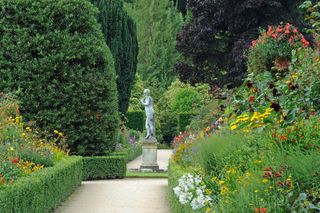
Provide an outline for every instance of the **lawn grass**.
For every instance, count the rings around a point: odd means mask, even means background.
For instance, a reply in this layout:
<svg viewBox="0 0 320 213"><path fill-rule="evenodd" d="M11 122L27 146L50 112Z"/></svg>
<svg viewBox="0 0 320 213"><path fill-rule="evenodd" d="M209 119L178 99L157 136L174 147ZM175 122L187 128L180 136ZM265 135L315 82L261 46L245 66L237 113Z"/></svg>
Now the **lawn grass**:
<svg viewBox="0 0 320 213"><path fill-rule="evenodd" d="M168 176L166 172L141 172L131 171L127 171L126 176L126 178L167 178Z"/></svg>

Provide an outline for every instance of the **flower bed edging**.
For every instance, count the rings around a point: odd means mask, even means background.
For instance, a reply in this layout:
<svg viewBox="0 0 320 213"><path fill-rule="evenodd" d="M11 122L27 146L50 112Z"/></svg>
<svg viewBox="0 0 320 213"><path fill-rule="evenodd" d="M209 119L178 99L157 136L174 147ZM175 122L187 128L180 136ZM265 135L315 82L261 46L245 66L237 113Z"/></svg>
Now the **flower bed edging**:
<svg viewBox="0 0 320 213"><path fill-rule="evenodd" d="M82 175L82 158L80 157L75 156L62 160L53 167L49 167L31 174L30 175L19 179L13 184L8 186L0 191L0 213L16 213L20 212L27 213L42 213L50 212L72 193L81 183Z"/></svg>

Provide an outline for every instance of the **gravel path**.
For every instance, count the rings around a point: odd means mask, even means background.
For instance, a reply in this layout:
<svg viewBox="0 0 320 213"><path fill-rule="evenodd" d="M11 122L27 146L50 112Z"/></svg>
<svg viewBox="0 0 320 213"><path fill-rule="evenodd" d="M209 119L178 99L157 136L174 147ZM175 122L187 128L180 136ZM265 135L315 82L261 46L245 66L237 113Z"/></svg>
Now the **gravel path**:
<svg viewBox="0 0 320 213"><path fill-rule="evenodd" d="M154 179L146 178L125 178L127 179L114 180L92 181L84 181L78 189L58 208L53 213L170 213L167 197L167 187L168 183L166 178L158 178ZM158 150L158 163L161 169L167 170L168 160L170 158L172 151L170 150ZM141 156L133 161L128 163L128 169L132 169L139 168L141 161Z"/></svg>

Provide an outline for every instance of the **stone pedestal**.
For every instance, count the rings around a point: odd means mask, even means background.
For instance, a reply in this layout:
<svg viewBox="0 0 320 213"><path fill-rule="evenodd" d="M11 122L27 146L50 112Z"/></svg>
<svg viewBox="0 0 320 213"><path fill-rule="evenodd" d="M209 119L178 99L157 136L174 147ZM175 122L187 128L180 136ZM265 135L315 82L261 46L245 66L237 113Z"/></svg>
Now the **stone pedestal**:
<svg viewBox="0 0 320 213"><path fill-rule="evenodd" d="M143 151L142 156L142 163L140 167L140 171L155 171L159 170L159 166L157 162L157 143L156 139L144 139L146 140L142 141L142 147Z"/></svg>

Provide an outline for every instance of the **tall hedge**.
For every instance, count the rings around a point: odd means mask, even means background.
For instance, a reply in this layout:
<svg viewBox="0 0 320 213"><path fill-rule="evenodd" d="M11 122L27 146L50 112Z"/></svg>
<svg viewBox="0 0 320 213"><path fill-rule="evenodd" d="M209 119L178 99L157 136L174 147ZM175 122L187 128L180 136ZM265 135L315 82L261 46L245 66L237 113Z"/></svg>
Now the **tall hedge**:
<svg viewBox="0 0 320 213"><path fill-rule="evenodd" d="M119 103L119 111L125 114L128 109L131 92L137 67L138 45L137 37L136 32L136 26L132 19L127 14L123 7L123 2L119 0L88 0L91 2L99 9L99 13L97 17L98 21L101 25L107 45L108 45L111 51L115 61L115 67L117 75L117 84Z"/></svg>
<svg viewBox="0 0 320 213"><path fill-rule="evenodd" d="M73 153L84 155L102 155L115 150L118 124L118 109L114 65L111 53L105 42L99 25L96 20L97 9L86 0L2 0L0 4L0 90L18 91L17 95L21 103L21 111L27 121L33 121L35 126L44 131L51 132L56 129L63 132L67 137Z"/></svg>

